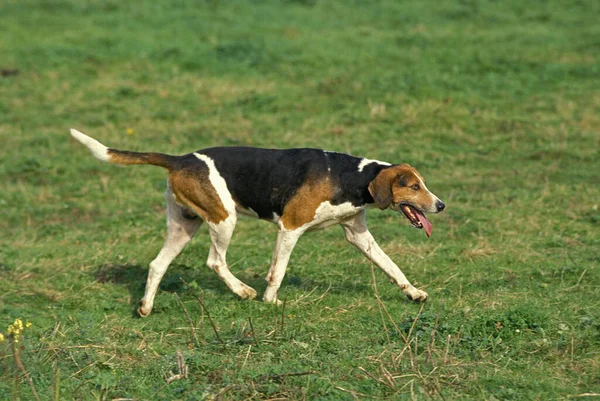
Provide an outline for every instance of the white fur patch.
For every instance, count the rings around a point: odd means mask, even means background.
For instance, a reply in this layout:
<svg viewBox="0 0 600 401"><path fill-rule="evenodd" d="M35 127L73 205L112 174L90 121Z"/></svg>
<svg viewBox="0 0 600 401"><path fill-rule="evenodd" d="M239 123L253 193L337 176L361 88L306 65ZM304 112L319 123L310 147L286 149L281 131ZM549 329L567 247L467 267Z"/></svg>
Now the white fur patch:
<svg viewBox="0 0 600 401"><path fill-rule="evenodd" d="M236 207L235 203L233 199L225 181L218 171L214 163L213 159L205 155L197 153L193 153L198 159L204 162L207 166L209 170L209 180L217 193L223 204L225 209L229 213L235 213Z"/></svg>
<svg viewBox="0 0 600 401"><path fill-rule="evenodd" d="M86 135L79 131L74 129L69 129L72 136L87 147L88 147L94 156L100 160L108 162L110 158L107 152L108 148L96 140Z"/></svg>
<svg viewBox="0 0 600 401"><path fill-rule="evenodd" d="M365 167L370 164L372 163L376 163L381 165L390 166L391 164L387 162L371 159L363 158L360 162L358 166L358 172L362 172L364 168Z"/></svg>
<svg viewBox="0 0 600 401"><path fill-rule="evenodd" d="M313 228L323 228L338 223L359 212L364 208L354 206L351 202L347 202L337 205L332 205L328 200L319 205L315 213L315 217L311 225Z"/></svg>
<svg viewBox="0 0 600 401"><path fill-rule="evenodd" d="M354 215L365 208L363 207L355 207L351 202L347 202L337 205L333 205L328 201L324 201L317 208L313 220L296 229L302 232L309 230L313 230L322 229L341 222ZM280 229L287 231L295 231L293 230L287 230L280 221L279 224Z"/></svg>

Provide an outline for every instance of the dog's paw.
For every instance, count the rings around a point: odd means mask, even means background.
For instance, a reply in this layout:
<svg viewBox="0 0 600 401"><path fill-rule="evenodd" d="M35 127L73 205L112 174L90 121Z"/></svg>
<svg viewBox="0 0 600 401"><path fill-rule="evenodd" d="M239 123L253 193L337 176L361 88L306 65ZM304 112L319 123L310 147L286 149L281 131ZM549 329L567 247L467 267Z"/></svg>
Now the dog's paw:
<svg viewBox="0 0 600 401"><path fill-rule="evenodd" d="M417 302L423 302L428 298L428 294L424 291L412 287L411 289L405 290L405 294L409 300L411 300Z"/></svg>
<svg viewBox="0 0 600 401"><path fill-rule="evenodd" d="M140 305L137 310L138 315L143 318L148 317L150 314L152 310L152 306L148 307L148 305L146 305L145 301L141 301Z"/></svg>
<svg viewBox="0 0 600 401"><path fill-rule="evenodd" d="M272 297L268 297L265 293L265 295L263 298L263 302L269 304L280 306L284 303L278 299L276 295Z"/></svg>
<svg viewBox="0 0 600 401"><path fill-rule="evenodd" d="M237 294L240 298L248 300L252 300L256 298L257 296L257 292L252 288L248 286L246 286L240 290Z"/></svg>

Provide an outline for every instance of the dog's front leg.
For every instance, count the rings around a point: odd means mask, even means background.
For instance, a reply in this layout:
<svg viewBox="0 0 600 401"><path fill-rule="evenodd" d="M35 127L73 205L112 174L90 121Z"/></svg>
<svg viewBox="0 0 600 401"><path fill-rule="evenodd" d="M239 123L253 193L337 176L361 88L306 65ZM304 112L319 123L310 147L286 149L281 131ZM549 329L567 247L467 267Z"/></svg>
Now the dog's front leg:
<svg viewBox="0 0 600 401"><path fill-rule="evenodd" d="M269 303L280 304L277 293L285 274L286 268L293 250L300 236L304 232L298 229L289 231L282 228L279 228L278 235L269 272L266 278L268 285L263 298L264 302Z"/></svg>
<svg viewBox="0 0 600 401"><path fill-rule="evenodd" d="M398 267L385 253L378 245L369 231L366 224L366 212L363 210L349 220L341 224L345 232L346 238L349 242L355 246L370 260L383 270L403 291L408 298L412 300L421 302L426 300L428 296L426 292L418 289L413 286Z"/></svg>

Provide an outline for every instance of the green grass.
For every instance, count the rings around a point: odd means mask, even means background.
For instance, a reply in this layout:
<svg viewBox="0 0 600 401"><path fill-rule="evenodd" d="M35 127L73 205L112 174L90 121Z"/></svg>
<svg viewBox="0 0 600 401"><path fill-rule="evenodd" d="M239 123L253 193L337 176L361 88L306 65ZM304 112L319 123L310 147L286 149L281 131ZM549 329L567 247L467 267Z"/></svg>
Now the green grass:
<svg viewBox="0 0 600 401"><path fill-rule="evenodd" d="M93 399L182 400L205 399L559 399L600 392L600 152L600 4L596 1L261 1L26 1L6 0L0 3L0 69L18 69L18 75L0 77L0 208L0 332L19 316L34 323L25 333L22 361L42 399ZM431 296L423 307L408 300L344 240L339 227L303 236L294 252L280 295L286 302L285 309L237 299L205 264L209 239L204 228L169 269L148 320L135 317L134 311L143 292L147 267L162 245L165 231L162 193L166 176L163 170L139 167L119 168L98 162L67 134L73 126L116 148L177 154L215 145L322 148L416 166L448 208L431 219L435 229L430 240L393 212L370 211L368 221L374 236L414 283ZM238 224L228 255L234 274L263 294L276 226L243 219ZM6 340L0 347L0 399L34 399L26 379L17 368ZM166 384L164 376L177 371L178 352L189 369L189 377ZM202 295L224 344L220 343L193 295ZM197 328L198 344L177 297L181 298ZM180 277L195 287L193 293L181 284Z"/></svg>

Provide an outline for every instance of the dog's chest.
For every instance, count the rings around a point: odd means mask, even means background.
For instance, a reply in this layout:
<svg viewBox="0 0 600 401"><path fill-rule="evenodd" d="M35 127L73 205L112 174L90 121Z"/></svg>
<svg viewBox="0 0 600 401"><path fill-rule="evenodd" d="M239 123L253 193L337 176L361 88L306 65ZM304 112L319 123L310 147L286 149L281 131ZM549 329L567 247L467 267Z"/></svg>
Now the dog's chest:
<svg viewBox="0 0 600 401"><path fill-rule="evenodd" d="M364 208L355 206L350 202L346 202L338 205L334 205L327 201L320 204L316 210L315 215L312 221L308 223L306 228L311 231L325 228L342 222L353 216Z"/></svg>

